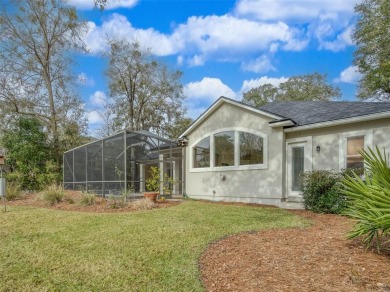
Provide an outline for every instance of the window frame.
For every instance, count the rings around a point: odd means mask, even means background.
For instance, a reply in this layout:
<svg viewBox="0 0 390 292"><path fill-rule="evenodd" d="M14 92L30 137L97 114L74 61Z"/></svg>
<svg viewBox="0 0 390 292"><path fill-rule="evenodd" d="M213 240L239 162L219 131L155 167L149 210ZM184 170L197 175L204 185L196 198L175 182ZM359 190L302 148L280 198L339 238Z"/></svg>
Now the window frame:
<svg viewBox="0 0 390 292"><path fill-rule="evenodd" d="M343 169L347 169L347 140L348 138L359 137L363 136L364 138L364 147L365 151L369 146L372 150L373 146L373 131L371 128L370 130L366 130L349 132L341 134L339 138L339 168L340 172Z"/></svg>
<svg viewBox="0 0 390 292"><path fill-rule="evenodd" d="M190 159L190 172L208 172L213 171L217 172L222 171L248 170L261 169L268 169L268 135L261 132L246 128L238 127L231 127L229 128L223 128L216 130L210 132L200 137L192 143L191 143L189 151L190 153L189 157ZM263 139L263 164L239 165L240 159L240 153L239 132L244 132L256 135ZM234 133L234 166L215 166L215 148L214 135L219 133L233 131ZM201 141L210 136L210 167L200 168L194 168L194 147Z"/></svg>
<svg viewBox="0 0 390 292"><path fill-rule="evenodd" d="M348 158L360 158L362 163L364 168L364 160L362 156L358 153L359 154L348 155L348 143L350 139L359 138L363 138L363 150L365 147L365 142L366 138L363 134L362 136L354 136L346 137L346 157L345 155L346 160L346 164L345 168L348 169L353 169L353 167L348 167ZM359 162L360 164L360 161Z"/></svg>
<svg viewBox="0 0 390 292"><path fill-rule="evenodd" d="M193 145L191 149L192 161L192 167L196 169L202 169L209 168L211 164L211 138L209 137L205 137L199 141L194 145ZM202 166L196 167L194 166L196 159L195 160L196 153L195 148L196 148L198 144L207 139L208 138L209 140L209 154L208 152L209 160L209 166L200 167Z"/></svg>

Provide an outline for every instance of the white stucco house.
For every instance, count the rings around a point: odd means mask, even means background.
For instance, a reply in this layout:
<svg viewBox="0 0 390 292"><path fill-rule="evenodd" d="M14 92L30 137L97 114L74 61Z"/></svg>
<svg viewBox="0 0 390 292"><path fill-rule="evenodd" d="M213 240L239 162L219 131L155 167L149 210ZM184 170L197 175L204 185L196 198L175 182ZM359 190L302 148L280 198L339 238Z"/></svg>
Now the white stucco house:
<svg viewBox="0 0 390 292"><path fill-rule="evenodd" d="M274 102L259 108L255 108L222 96L209 108L181 135L180 139L185 139L187 146L183 148L183 176L185 192L189 198L225 201L260 203L288 207L289 202L301 202L298 180L300 172L318 169L338 171L345 168L363 166L363 161L358 152L361 148L374 147L386 148L390 152L390 103L358 102Z"/></svg>

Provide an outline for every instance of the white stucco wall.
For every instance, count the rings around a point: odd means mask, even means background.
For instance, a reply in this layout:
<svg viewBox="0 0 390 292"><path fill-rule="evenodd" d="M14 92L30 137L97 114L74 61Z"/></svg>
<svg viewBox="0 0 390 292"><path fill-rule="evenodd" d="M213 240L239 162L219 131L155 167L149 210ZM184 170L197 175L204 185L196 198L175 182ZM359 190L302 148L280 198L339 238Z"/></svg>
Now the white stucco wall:
<svg viewBox="0 0 390 292"><path fill-rule="evenodd" d="M365 145L370 147L377 146L390 152L390 118L308 130L298 130L284 133L282 128L271 128L268 123L272 118L251 111L229 103L223 103L211 113L187 135L189 143L185 151L186 161L185 169L186 185L186 194L191 198L221 201L237 201L279 205L282 199L295 195L287 189L287 171L286 160L288 143L303 142L311 144L305 149L310 149L309 154L310 158L305 160L305 168L307 168L306 161L310 161L310 169L321 169L338 171L345 167L345 159L346 137L365 135ZM254 131L267 136L267 165L261 169L242 169L228 170L226 168L192 169L192 147L203 138L222 129L233 129ZM315 151L318 144L321 148L320 152Z"/></svg>
<svg viewBox="0 0 390 292"><path fill-rule="evenodd" d="M286 133L286 139L290 139L302 137L312 137L312 152L313 170L317 169L321 169L338 171L345 167L345 143L346 137L364 135L365 137L365 146L373 147L377 146L382 149L385 148L388 153L390 152L390 119L381 119L379 120L369 121L344 125L324 128ZM317 153L316 148L318 144L321 149L319 153Z"/></svg>
<svg viewBox="0 0 390 292"><path fill-rule="evenodd" d="M202 123L195 128L192 132L187 135L189 142L186 154L186 194L190 197L194 198L221 201L231 201L252 202L269 204L273 204L280 201L284 192L283 175L284 153L284 134L281 128L277 129L273 129L269 127L268 122L272 119L241 108L231 104L224 103L218 108ZM267 135L267 145L268 151L267 167L263 169L229 170L221 170L215 169L207 171L197 169L193 170L191 164L192 147L197 142L208 134L223 129L237 127L255 131ZM220 179L224 176L225 180Z"/></svg>

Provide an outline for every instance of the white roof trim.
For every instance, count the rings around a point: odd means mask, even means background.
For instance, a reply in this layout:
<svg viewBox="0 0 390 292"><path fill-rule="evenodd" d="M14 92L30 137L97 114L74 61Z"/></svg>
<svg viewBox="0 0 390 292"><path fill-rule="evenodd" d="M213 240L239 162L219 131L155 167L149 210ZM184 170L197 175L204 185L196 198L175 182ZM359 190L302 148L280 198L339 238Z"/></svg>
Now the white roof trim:
<svg viewBox="0 0 390 292"><path fill-rule="evenodd" d="M341 119L337 120L329 121L318 123L300 126L296 126L291 128L288 128L284 129L284 132L292 132L306 130L321 128L330 126L334 126L353 123L373 120L385 118L389 118L390 116L390 112L389 111L367 115L348 118Z"/></svg>
<svg viewBox="0 0 390 292"><path fill-rule="evenodd" d="M272 128L280 127L285 126L293 126L296 124L290 119L286 120L276 121L269 122L269 126Z"/></svg>
<svg viewBox="0 0 390 292"><path fill-rule="evenodd" d="M222 104L225 103L231 104L244 109L275 119L280 119L281 117L252 107L227 98L222 96L217 100L217 101L208 108L205 112L201 114L189 128L183 133L179 136L179 138L187 135L202 122L210 116L215 110L218 107Z"/></svg>

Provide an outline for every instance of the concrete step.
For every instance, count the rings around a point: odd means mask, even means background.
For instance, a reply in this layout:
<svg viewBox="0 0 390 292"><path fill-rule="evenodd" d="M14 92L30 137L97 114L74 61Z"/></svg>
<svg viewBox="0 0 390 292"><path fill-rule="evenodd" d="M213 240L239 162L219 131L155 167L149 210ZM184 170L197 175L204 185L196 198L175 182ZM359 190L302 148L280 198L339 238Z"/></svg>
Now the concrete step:
<svg viewBox="0 0 390 292"><path fill-rule="evenodd" d="M289 196L286 198L286 202L290 202L301 203L303 202L303 197L301 196Z"/></svg>
<svg viewBox="0 0 390 292"><path fill-rule="evenodd" d="M290 202L286 201L284 202L280 202L278 205L279 208L288 209L304 209L304 207L303 203L299 202Z"/></svg>

